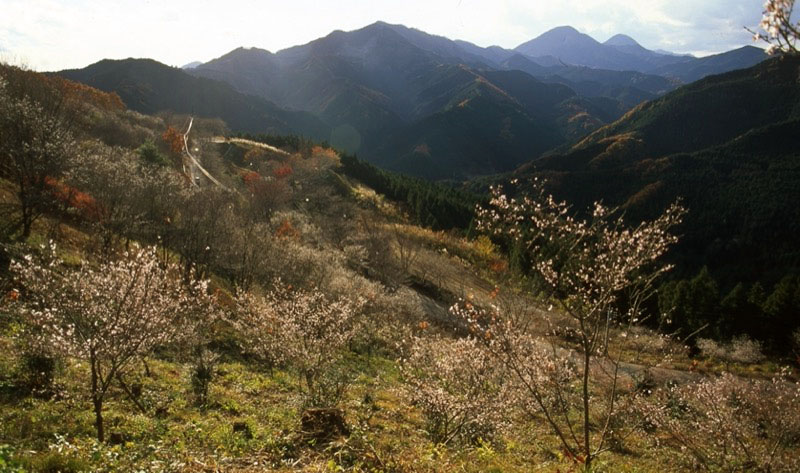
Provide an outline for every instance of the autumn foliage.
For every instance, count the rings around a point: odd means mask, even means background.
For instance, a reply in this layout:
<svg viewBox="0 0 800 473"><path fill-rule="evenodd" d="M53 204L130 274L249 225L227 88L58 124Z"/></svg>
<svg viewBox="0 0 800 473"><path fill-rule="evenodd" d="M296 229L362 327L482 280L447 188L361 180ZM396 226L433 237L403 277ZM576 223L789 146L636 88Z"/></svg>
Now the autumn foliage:
<svg viewBox="0 0 800 473"><path fill-rule="evenodd" d="M258 172L254 171L248 171L242 175L242 180L245 185L251 194L256 194L260 186L259 184L263 181L262 177Z"/></svg>
<svg viewBox="0 0 800 473"><path fill-rule="evenodd" d="M116 92L105 92L81 83L72 81L56 76L45 76L50 84L62 94L65 99L79 103L89 103L105 111L121 111L125 109L124 103Z"/></svg>
<svg viewBox="0 0 800 473"><path fill-rule="evenodd" d="M173 127L169 126L162 135L162 140L167 144L169 148L171 153L175 156L179 156L182 154L184 146L183 135L179 132Z"/></svg>
<svg viewBox="0 0 800 473"><path fill-rule="evenodd" d="M60 181L51 177L45 177L45 184L50 190L55 199L68 207L76 210L85 217L91 220L100 220L102 217L102 208L92 196Z"/></svg>
<svg viewBox="0 0 800 473"><path fill-rule="evenodd" d="M293 171L291 165L285 164L273 170L273 176L278 179L287 177L292 174Z"/></svg>
<svg viewBox="0 0 800 473"><path fill-rule="evenodd" d="M336 160L338 163L339 157L335 150L329 148L325 148L321 146L314 146L312 149L312 155L326 157L330 159Z"/></svg>
<svg viewBox="0 0 800 473"><path fill-rule="evenodd" d="M292 224L288 219L284 219L281 223L277 230L275 232L276 237L283 239L295 239L299 238L300 234L299 232Z"/></svg>

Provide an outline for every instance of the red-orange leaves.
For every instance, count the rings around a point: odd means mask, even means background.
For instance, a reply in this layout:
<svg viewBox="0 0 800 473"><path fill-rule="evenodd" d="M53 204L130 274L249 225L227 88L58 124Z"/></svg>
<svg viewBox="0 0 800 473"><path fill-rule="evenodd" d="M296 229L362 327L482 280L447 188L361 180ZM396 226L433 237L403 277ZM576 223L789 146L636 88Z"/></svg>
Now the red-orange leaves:
<svg viewBox="0 0 800 473"><path fill-rule="evenodd" d="M287 164L285 164L273 170L273 176L278 179L284 178L292 174L293 170L292 167Z"/></svg>
<svg viewBox="0 0 800 473"><path fill-rule="evenodd" d="M288 219L282 221L275 233L276 237L280 238L291 239L295 239L299 238L300 234L299 232L292 224Z"/></svg>
<svg viewBox="0 0 800 473"><path fill-rule="evenodd" d="M168 146L172 154L176 156L181 156L184 146L183 135L170 125L162 135L162 139Z"/></svg>
<svg viewBox="0 0 800 473"><path fill-rule="evenodd" d="M76 209L85 217L92 220L102 220L102 208L92 196L51 177L45 177L45 184L50 190L52 194L56 199L69 207Z"/></svg>

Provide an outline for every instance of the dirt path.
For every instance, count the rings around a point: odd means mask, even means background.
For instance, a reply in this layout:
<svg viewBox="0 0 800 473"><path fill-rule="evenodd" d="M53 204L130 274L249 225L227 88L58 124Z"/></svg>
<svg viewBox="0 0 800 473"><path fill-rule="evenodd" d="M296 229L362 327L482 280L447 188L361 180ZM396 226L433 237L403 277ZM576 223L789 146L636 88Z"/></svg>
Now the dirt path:
<svg viewBox="0 0 800 473"><path fill-rule="evenodd" d="M199 177L197 170L215 185L227 191L232 191L213 176L202 166L197 158L192 154L188 145L189 136L193 123L193 117L190 117L190 121L186 131L183 135L184 147L184 151L189 160L189 176L192 181L192 184L196 186L196 181ZM264 149L279 154L286 156L291 156L291 154L276 147L267 144L241 138L227 138L223 136L216 136L208 140L212 143L221 144L227 143L230 144L237 144Z"/></svg>
<svg viewBox="0 0 800 473"><path fill-rule="evenodd" d="M196 180L198 176L196 176L196 170L198 170L213 183L217 186L227 191L231 190L228 188L212 176L199 162L191 153L188 144L188 139L193 123L193 117L190 117L190 121L186 132L183 134L184 150L192 165L190 167L190 177L192 181L192 184L196 186Z"/></svg>
<svg viewBox="0 0 800 473"><path fill-rule="evenodd" d="M220 144L225 143L229 143L246 145L259 148L266 149L275 153L280 154L287 156L290 156L290 153L273 146L263 143L245 139L241 138L226 138L221 136L217 136L212 138L210 142Z"/></svg>

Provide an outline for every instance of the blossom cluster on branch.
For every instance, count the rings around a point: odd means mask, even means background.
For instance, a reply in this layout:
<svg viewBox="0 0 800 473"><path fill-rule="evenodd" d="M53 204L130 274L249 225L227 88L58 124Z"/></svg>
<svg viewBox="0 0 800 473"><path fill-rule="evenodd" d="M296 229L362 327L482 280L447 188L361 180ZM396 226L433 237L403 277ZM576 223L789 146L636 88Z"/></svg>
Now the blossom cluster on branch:
<svg viewBox="0 0 800 473"><path fill-rule="evenodd" d="M668 231L681 222L685 209L676 203L667 208L657 219L629 227L618 210L595 203L588 221L571 217L567 203L557 201L545 192L542 182L533 180L531 193L518 198L508 198L500 186L492 188L489 207L478 209L478 228L498 237L509 237L523 245L532 262L534 271L540 276L550 295L560 301L564 311L577 319L604 319L626 290L647 286L657 277L672 267L658 261L679 238ZM631 303L623 320L638 321L640 306Z"/></svg>
<svg viewBox="0 0 800 473"><path fill-rule="evenodd" d="M800 21L794 24L792 22L792 17L794 4L794 0L767 0L764 4L763 16L759 26L763 32L752 32L754 36L754 41L763 41L769 45L766 52L771 55L778 53L798 53L798 39L800 36Z"/></svg>
<svg viewBox="0 0 800 473"><path fill-rule="evenodd" d="M174 269L157 259L155 248L146 248L122 255L121 259L94 265L86 263L76 268L68 266L60 259L50 256L43 261L29 255L22 261L12 262L12 270L18 277L24 288L24 304L20 307L28 326L26 333L32 343L49 347L62 355L85 359L91 356L112 361L119 370L133 357L146 354L155 347L171 341L185 330L184 325L212 304L205 281L194 282L187 286L175 277Z"/></svg>

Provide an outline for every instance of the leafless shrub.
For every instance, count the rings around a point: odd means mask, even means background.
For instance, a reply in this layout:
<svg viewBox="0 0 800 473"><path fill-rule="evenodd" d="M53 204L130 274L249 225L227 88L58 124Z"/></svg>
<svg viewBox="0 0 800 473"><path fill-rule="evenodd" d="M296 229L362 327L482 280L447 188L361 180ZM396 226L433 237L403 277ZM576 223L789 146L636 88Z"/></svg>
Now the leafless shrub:
<svg viewBox="0 0 800 473"><path fill-rule="evenodd" d="M634 326L626 328L619 334L621 347L625 347L633 351L633 362L638 362L642 361L644 355L648 355L658 360L657 364L663 364L668 363L676 357L684 357L688 355L688 348L668 335L662 334L640 326Z"/></svg>
<svg viewBox="0 0 800 473"><path fill-rule="evenodd" d="M373 354L377 352L389 357L398 357L410 339L411 334L419 329L420 324L425 324L426 316L418 295L412 290L405 288L390 291L380 284L350 273L352 283L353 294L359 294L365 297L366 302L359 331L354 341L354 350L363 351Z"/></svg>
<svg viewBox="0 0 800 473"><path fill-rule="evenodd" d="M185 277L191 273L198 277L204 277L211 269L215 268L225 248L229 247L231 232L235 232L240 221L238 209L239 203L234 194L215 188L207 188L188 193L178 203L181 212L169 227L170 231L165 236L166 243L180 254Z"/></svg>
<svg viewBox="0 0 800 473"><path fill-rule="evenodd" d="M33 223L56 205L52 190L53 180L60 178L66 168L67 160L74 150L75 142L71 127L74 109L65 105L64 100L41 79L34 77L12 84L23 89L15 94L7 80L0 75L0 171L0 175L14 184L17 201L8 212L18 224L23 240L30 235ZM16 75L26 76L26 71L16 71ZM15 71L9 69L1 71L7 74ZM32 86L28 88L23 82L30 82ZM36 81L42 82L35 89ZM41 93L33 94L39 88Z"/></svg>
<svg viewBox="0 0 800 473"><path fill-rule="evenodd" d="M491 356L476 340L467 338L453 339L432 336L414 338L408 356L403 360L402 369L405 384L404 391L406 396L421 409L426 420L426 429L434 442L445 444L456 443L474 444L480 440L491 440L508 426L510 419L509 406L504 390L505 375Z"/></svg>
<svg viewBox="0 0 800 473"><path fill-rule="evenodd" d="M392 256L391 242L377 219L368 218L367 216L362 216L359 222L360 226L359 233L361 236L358 243L364 248L364 256L363 261L367 271L386 284L390 286L396 286L399 271L395 266Z"/></svg>
<svg viewBox="0 0 800 473"><path fill-rule="evenodd" d="M800 385L777 376L771 380L759 380L743 379L727 373L717 378L704 380L697 383L660 390L649 397L641 397L637 402L637 410L643 417L650 438L673 449L690 468L713 471L795 472L800 468L800 403Z"/></svg>
<svg viewBox="0 0 800 473"><path fill-rule="evenodd" d="M761 343L744 336L734 338L729 344L722 344L710 339L698 339L697 345L704 357L719 359L727 364L733 363L752 364L765 360L761 347Z"/></svg>
<svg viewBox="0 0 800 473"><path fill-rule="evenodd" d="M359 330L359 318L364 302L361 298L344 298L330 299L320 291L296 289L277 281L273 290L262 297L246 293L237 298L237 308L231 319L234 326L240 333L246 350L254 354L268 366L287 366L297 371L303 383L304 405L316 407L333 407L340 401L349 380L342 368L341 362L347 348Z"/></svg>
<svg viewBox="0 0 800 473"><path fill-rule="evenodd" d="M231 221L232 226L227 227L225 232L220 236L226 244L214 246L218 254L215 258L215 266L218 272L229 277L232 283L241 290L249 290L254 284L271 281L276 276L275 265L277 258L276 253L283 250L282 245L276 248L277 244L272 236L271 229L266 223L250 223Z"/></svg>
<svg viewBox="0 0 800 473"><path fill-rule="evenodd" d="M421 245L408 235L404 233L399 225L396 224L392 226L392 231L394 238L394 244L396 252L396 257L398 265L402 272L407 275L411 273L412 268L415 264L420 255Z"/></svg>
<svg viewBox="0 0 800 473"><path fill-rule="evenodd" d="M105 144L109 146L119 146L129 148L136 148L146 141L154 139L156 131L164 127L161 121L152 117L146 117L133 111L103 111L96 109L88 113L84 120L84 126L88 135L99 138Z"/></svg>

